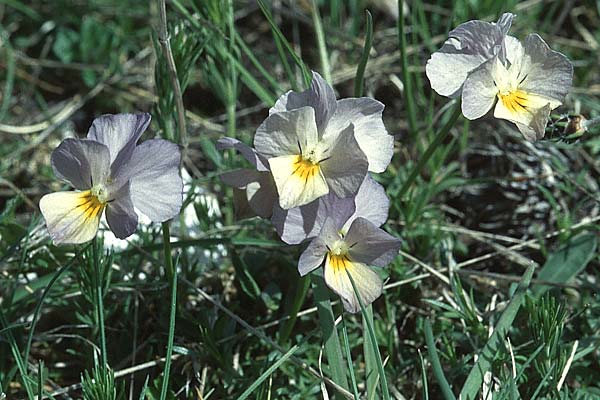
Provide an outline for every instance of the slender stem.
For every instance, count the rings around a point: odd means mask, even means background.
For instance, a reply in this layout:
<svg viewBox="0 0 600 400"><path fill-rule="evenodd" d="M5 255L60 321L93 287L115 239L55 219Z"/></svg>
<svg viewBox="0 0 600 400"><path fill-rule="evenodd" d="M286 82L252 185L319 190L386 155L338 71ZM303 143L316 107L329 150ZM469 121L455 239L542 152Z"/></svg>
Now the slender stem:
<svg viewBox="0 0 600 400"><path fill-rule="evenodd" d="M171 297L170 310L169 329L167 347L167 353L165 359L164 376L162 384L160 400L165 400L167 395L169 384L170 366L171 368L175 327L175 321L177 306L176 298L177 294L177 272L173 265L171 253L170 232L169 221L162 223L163 233L163 247L164 253L166 274L169 280L171 288Z"/></svg>
<svg viewBox="0 0 600 400"><path fill-rule="evenodd" d="M364 75L370 52L372 47L373 35L373 29L372 16L370 12L366 9L366 25L365 42L356 74L354 82L354 97L362 97L363 93L363 89Z"/></svg>
<svg viewBox="0 0 600 400"><path fill-rule="evenodd" d="M289 318L282 327L279 339L279 344L284 344L289 338L292 332L294 326L296 322L298 313L306 297L307 292L310 285L310 281L308 277L303 277L299 279L294 296L293 302L289 311Z"/></svg>
<svg viewBox="0 0 600 400"><path fill-rule="evenodd" d="M432 365L433 371L439 386L442 391L443 395L446 400L454 400L456 399L451 389L449 384L444 375L442 368L435 346L435 342L433 337L432 328L429 320L425 320L424 326L426 343L427 343L428 350L430 361Z"/></svg>
<svg viewBox="0 0 600 400"><path fill-rule="evenodd" d="M321 63L322 70L325 80L330 84L332 84L331 72L330 67L324 32L319 11L318 5L316 0L312 0L312 17L315 28L317 38L317 42Z"/></svg>
<svg viewBox="0 0 600 400"><path fill-rule="evenodd" d="M402 186L399 192L398 198L402 199L424 166L434 153L437 148L444 140L450 131L450 130L458 118L461 114L461 108L459 103L454 107L453 113L448 121L437 134L434 139L430 144L423 155L419 160Z"/></svg>
<svg viewBox="0 0 600 400"><path fill-rule="evenodd" d="M165 0L157 0L159 9L160 21L158 32L158 39L162 49L163 55L166 61L173 90L178 120L178 131L180 144L182 145L182 163L187 152L188 142L185 120L185 110L182 97L182 92L170 43L170 36L168 32Z"/></svg>
<svg viewBox="0 0 600 400"><path fill-rule="evenodd" d="M102 366L102 370L105 372L108 364L107 359L107 353L105 332L104 319L103 299L102 280L99 262L98 245L97 238L94 237L92 245L92 253L96 285L96 303L100 337L100 343Z"/></svg>
<svg viewBox="0 0 600 400"><path fill-rule="evenodd" d="M417 123L412 86L412 81L408 69L408 59L406 37L404 18L404 0L398 0L398 33L400 52L402 71L402 77L404 88L404 96L407 108L410 133L411 137L416 136L418 132L417 127Z"/></svg>

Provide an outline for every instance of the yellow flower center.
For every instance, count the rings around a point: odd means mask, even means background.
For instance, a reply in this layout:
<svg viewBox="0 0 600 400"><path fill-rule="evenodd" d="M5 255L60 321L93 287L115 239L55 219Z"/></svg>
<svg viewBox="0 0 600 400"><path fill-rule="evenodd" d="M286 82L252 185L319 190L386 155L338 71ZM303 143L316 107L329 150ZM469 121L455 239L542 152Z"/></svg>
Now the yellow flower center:
<svg viewBox="0 0 600 400"><path fill-rule="evenodd" d="M81 209L84 215L86 220L94 218L101 214L108 201L108 192L103 185L94 186L91 190L81 192L79 197L79 201L77 208Z"/></svg>
<svg viewBox="0 0 600 400"><path fill-rule="evenodd" d="M318 174L320 170L319 163L309 158L304 158L299 154L293 162L293 170L292 174L297 177L307 182L311 178Z"/></svg>
<svg viewBox="0 0 600 400"><path fill-rule="evenodd" d="M347 244L344 240L337 240L329 249L327 256L327 261L328 265L332 267L334 272L343 272L351 265L351 261L348 255L349 248Z"/></svg>
<svg viewBox="0 0 600 400"><path fill-rule="evenodd" d="M527 111L527 107L529 106L529 97L527 93L521 90L517 89L512 91L504 92L500 92L498 95L499 99L508 110L513 113L521 113Z"/></svg>

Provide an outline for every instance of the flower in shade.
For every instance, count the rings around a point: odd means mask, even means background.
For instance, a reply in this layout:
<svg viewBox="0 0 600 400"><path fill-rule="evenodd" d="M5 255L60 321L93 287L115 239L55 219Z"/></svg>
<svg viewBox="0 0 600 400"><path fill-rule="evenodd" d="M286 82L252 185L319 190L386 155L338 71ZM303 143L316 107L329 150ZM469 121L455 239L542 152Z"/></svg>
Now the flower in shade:
<svg viewBox="0 0 600 400"><path fill-rule="evenodd" d="M510 35L505 41L505 56L498 55L471 72L464 84L462 94L462 113L469 119L475 119L483 116L494 106L494 117L508 120L514 123L527 140L533 141L543 138L550 111L561 105L572 84L573 67L569 60L561 53L551 50L538 34L529 34L522 44Z"/></svg>
<svg viewBox="0 0 600 400"><path fill-rule="evenodd" d="M426 65L426 74L433 89L442 96L453 97L460 96L463 85L470 72L503 51L503 44L512 22L514 15L510 13L504 13L496 23L477 20L469 21L460 25L449 33L449 37L438 51L432 54Z"/></svg>
<svg viewBox="0 0 600 400"><path fill-rule="evenodd" d="M156 222L166 221L179 213L183 198L183 184L179 174L180 150L176 144L160 139L154 139L135 145L150 123L150 114L119 114L102 116L94 120L86 139L66 139L52 152L51 163L56 176L74 187L75 191L58 192L45 195L40 199L40 208L54 244L81 243L91 240L96 234L102 214L106 209L106 219L110 228L118 238L126 238L136 230L138 221L137 210Z"/></svg>
<svg viewBox="0 0 600 400"><path fill-rule="evenodd" d="M340 198L331 193L305 206L284 210L276 204L273 212L272 221L282 240L288 244L297 244L317 236L322 228L327 217L340 213L339 219L345 220L346 229L357 217L363 217L378 227L384 224L387 219L389 206L389 200L383 187L367 174L355 197L347 198Z"/></svg>
<svg viewBox="0 0 600 400"><path fill-rule="evenodd" d="M324 264L323 274L326 283L335 293L339 295L346 310L353 313L360 311L360 305L356 293L359 295L364 305L370 304L382 293L383 282L377 272L373 270L370 266L383 267L389 264L396 256L400 247L400 240L390 235L365 218L361 217L354 218L348 226L348 220L339 217L344 213L339 211L337 215L331 216L326 219L319 234L308 246L299 259L299 272L303 276ZM349 277L350 275L356 287L355 291Z"/></svg>

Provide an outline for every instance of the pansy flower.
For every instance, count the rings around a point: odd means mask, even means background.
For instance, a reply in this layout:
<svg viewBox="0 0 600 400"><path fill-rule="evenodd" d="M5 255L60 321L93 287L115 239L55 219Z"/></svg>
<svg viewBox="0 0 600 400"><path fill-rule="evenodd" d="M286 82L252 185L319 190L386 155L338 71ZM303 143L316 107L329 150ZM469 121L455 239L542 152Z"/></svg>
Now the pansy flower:
<svg viewBox="0 0 600 400"><path fill-rule="evenodd" d="M176 144L160 139L150 139L136 146L138 140L150 123L150 114L119 114L102 116L94 120L86 139L66 139L52 152L51 161L55 176L75 187L75 191L58 192L45 195L40 199L40 208L54 244L81 243L91 240L96 234L102 214L106 209L106 219L110 228L118 238L126 238L136 230L138 221L137 210L156 222L162 222L172 218L179 213L183 198L183 184L179 173L180 151Z"/></svg>
<svg viewBox="0 0 600 400"><path fill-rule="evenodd" d="M561 53L551 50L538 34L529 34L523 44L511 36L505 39L505 57L498 55L471 72L464 84L462 95L462 111L467 119L476 119L482 117L495 105L494 117L508 120L514 123L527 140L533 141L543 138L550 111L561 105L572 84L573 67L569 60Z"/></svg>
<svg viewBox="0 0 600 400"><path fill-rule="evenodd" d="M350 222L340 217L345 213L339 209L344 206L340 205L336 214L327 218L319 234L308 246L299 259L299 273L304 276L324 264L323 274L326 283L335 293L339 295L346 310L352 313L360 311L360 305L349 276L351 276L360 297L364 305L369 305L382 293L383 282L379 275L371 267L383 267L389 264L396 256L401 245L400 240L392 236L368 220L362 217L357 217Z"/></svg>
<svg viewBox="0 0 600 400"><path fill-rule="evenodd" d="M510 13L504 13L496 23L477 20L469 21L460 25L449 33L449 37L444 43L440 50L432 54L426 65L426 74L430 82L432 89L442 96L451 97L460 96L463 85L469 73L498 54L502 53L504 48L503 44L512 22L514 15Z"/></svg>
<svg viewBox="0 0 600 400"><path fill-rule="evenodd" d="M342 213L336 218L345 220L345 231L353 220L359 217L365 218L378 227L384 224L387 219L389 207L389 200L383 187L367 174L355 197L342 199L331 193L305 206L284 210L276 204L273 213L272 222L282 240L288 244L298 244L305 240L317 237L327 217Z"/></svg>

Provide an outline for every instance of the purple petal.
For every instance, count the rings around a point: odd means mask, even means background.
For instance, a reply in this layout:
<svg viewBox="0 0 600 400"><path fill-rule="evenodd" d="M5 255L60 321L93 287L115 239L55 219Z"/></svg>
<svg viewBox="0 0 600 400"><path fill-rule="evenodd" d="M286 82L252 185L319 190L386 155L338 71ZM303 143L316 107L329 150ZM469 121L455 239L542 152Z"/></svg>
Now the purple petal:
<svg viewBox="0 0 600 400"><path fill-rule="evenodd" d="M113 115L109 114L98 117L94 120L86 138L100 142L108 147L110 154L111 172L113 176L118 174L119 169L130 159L138 140L150 123L152 117L147 113L139 114L119 114Z"/></svg>
<svg viewBox="0 0 600 400"><path fill-rule="evenodd" d="M51 163L55 174L58 178L67 182L77 189L82 190L89 189L95 184L105 182L109 173L110 157L108 148L104 145L98 142L90 140L70 139L65 139L53 152L51 156Z"/></svg>
<svg viewBox="0 0 600 400"><path fill-rule="evenodd" d="M335 224L331 219L327 219L324 224L320 234L312 241L301 255L299 261L298 267L300 275L304 276L318 267L322 264L326 254L328 251L328 245L332 244L335 240L339 238Z"/></svg>
<svg viewBox="0 0 600 400"><path fill-rule="evenodd" d="M221 180L225 183L238 189L244 189L247 197L247 202L255 213L262 218L270 218L273 212L273 208L278 198L276 188L271 175L269 172L263 172L247 169L239 169L241 170L230 171L221 175Z"/></svg>
<svg viewBox="0 0 600 400"><path fill-rule="evenodd" d="M370 265L382 267L387 265L396 257L401 245L400 240L392 236L364 218L357 218L352 224L345 238L350 247L349 253L351 260Z"/></svg>
<svg viewBox="0 0 600 400"><path fill-rule="evenodd" d="M118 192L114 194L114 200L107 204L106 209L106 219L111 230L118 239L125 239L135 232L138 222L138 217L134 209L133 203L131 199L130 190L130 183L122 187Z"/></svg>
<svg viewBox="0 0 600 400"><path fill-rule="evenodd" d="M354 220L354 218L361 217L366 219L378 227L382 225L387 221L389 209L389 199L385 193L385 189L372 178L368 173L365 179L359 189L355 199L356 210L353 216L350 220Z"/></svg>
<svg viewBox="0 0 600 400"><path fill-rule="evenodd" d="M244 158L250 162L258 171L269 171L268 161L264 157L257 153L255 149L240 141L234 138L226 137L218 140L216 145L217 149L221 150L226 149L234 149L240 152Z"/></svg>
<svg viewBox="0 0 600 400"><path fill-rule="evenodd" d="M131 181L130 191L133 204L137 209L155 222L163 222L176 216L180 211L183 200L183 183L179 171L179 167L181 155L179 148L176 144L160 139L148 140L136 147L128 163L123 166L117 179L121 182Z"/></svg>
<svg viewBox="0 0 600 400"><path fill-rule="evenodd" d="M309 106L315 110L315 118L318 132L323 133L332 115L334 114L337 107L335 93L330 85L317 73L313 71L312 74L313 78L309 89L300 93L292 91L290 91L280 97L274 106L269 110L269 114L277 112L294 110L302 107Z"/></svg>

